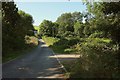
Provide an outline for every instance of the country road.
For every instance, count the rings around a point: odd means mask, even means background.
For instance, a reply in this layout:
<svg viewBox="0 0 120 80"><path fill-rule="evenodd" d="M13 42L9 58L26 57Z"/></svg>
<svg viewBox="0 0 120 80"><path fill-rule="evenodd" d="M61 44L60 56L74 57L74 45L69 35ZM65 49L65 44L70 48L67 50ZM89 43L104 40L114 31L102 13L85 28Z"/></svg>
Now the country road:
<svg viewBox="0 0 120 80"><path fill-rule="evenodd" d="M58 62L56 58L52 58L49 56L54 56L53 52L50 48L49 49L46 45L41 39L40 42L40 43L36 49L29 53L21 56L14 60L9 62L2 65L2 77L5 78L63 78L64 76L64 72L65 72L61 66Z"/></svg>

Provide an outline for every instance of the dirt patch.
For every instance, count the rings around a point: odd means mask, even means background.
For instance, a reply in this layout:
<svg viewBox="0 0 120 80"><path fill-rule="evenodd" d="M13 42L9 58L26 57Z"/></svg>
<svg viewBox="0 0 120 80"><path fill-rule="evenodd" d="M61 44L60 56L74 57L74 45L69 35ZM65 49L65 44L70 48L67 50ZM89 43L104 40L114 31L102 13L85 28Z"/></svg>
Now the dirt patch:
<svg viewBox="0 0 120 80"><path fill-rule="evenodd" d="M56 54L52 56L49 56L49 58L57 58L61 61L59 62L65 62L63 61L68 62L75 61L79 59L80 55L78 54Z"/></svg>
<svg viewBox="0 0 120 80"><path fill-rule="evenodd" d="M61 61L69 61L78 59L80 56L81 55L75 54L56 54L53 56L48 56L51 58L57 58Z"/></svg>

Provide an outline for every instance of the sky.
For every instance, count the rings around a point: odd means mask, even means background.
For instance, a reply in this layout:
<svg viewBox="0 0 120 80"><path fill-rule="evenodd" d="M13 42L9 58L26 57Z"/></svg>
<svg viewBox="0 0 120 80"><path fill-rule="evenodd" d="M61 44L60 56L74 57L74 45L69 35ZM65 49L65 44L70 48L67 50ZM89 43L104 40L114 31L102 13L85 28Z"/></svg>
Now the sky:
<svg viewBox="0 0 120 80"><path fill-rule="evenodd" d="M76 11L81 12L85 12L86 10L86 6L82 4L84 3L81 2L15 2L19 10L22 10L31 15L32 15L34 21L33 25L39 26L40 24L44 19L49 20L53 22L55 22L59 16L63 13L70 12L74 12Z"/></svg>

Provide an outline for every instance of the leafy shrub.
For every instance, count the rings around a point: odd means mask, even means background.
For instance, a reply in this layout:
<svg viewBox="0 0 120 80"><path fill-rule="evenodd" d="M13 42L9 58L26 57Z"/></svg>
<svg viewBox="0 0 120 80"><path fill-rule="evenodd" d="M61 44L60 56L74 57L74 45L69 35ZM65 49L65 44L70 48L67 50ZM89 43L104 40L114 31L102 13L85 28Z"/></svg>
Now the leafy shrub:
<svg viewBox="0 0 120 80"><path fill-rule="evenodd" d="M72 70L71 76L74 77L82 77L86 78L87 76L87 78L91 77L104 78L102 77L106 78L104 77L109 78L117 78L119 77L118 70L119 69L118 64L118 59L116 57L117 52L116 54L116 52L118 49L115 44L110 45L110 42L106 43L108 42L105 42L103 39L99 40L101 39L97 39L90 41L92 40L88 39L87 42L82 42L81 44L77 44L76 47L76 48L80 54L81 56L79 60L76 65Z"/></svg>
<svg viewBox="0 0 120 80"><path fill-rule="evenodd" d="M74 39L70 38L67 43L68 46L72 46L78 43L80 40L76 38Z"/></svg>
<svg viewBox="0 0 120 80"><path fill-rule="evenodd" d="M63 34L61 35L64 37L73 37L75 34L74 33L70 31L67 31Z"/></svg>
<svg viewBox="0 0 120 80"><path fill-rule="evenodd" d="M56 44L59 40L58 38L51 37L43 36L42 39L46 42L48 46Z"/></svg>
<svg viewBox="0 0 120 80"><path fill-rule="evenodd" d="M64 50L64 52L69 54L70 53L74 52L75 50L76 49L68 48Z"/></svg>
<svg viewBox="0 0 120 80"><path fill-rule="evenodd" d="M104 33L102 32L96 32L92 34L88 37L91 38L103 38L104 37Z"/></svg>

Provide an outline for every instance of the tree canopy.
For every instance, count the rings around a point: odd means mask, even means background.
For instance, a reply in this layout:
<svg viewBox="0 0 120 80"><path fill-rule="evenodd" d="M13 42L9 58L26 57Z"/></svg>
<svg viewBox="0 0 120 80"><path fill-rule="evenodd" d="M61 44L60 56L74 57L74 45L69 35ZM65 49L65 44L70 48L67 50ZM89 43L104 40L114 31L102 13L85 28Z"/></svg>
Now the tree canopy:
<svg viewBox="0 0 120 80"><path fill-rule="evenodd" d="M23 48L23 45L25 45L25 36L28 35L33 35L33 27L32 22L33 24L33 19L31 15L28 14L23 11L19 11L14 2L2 2L2 28L3 44L3 57L4 55L10 53L7 51L11 50L15 50Z"/></svg>

